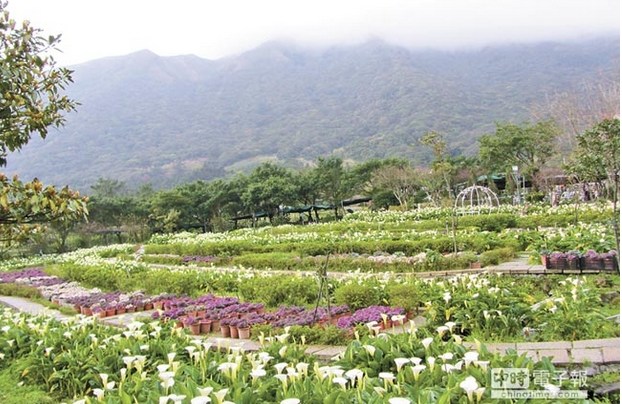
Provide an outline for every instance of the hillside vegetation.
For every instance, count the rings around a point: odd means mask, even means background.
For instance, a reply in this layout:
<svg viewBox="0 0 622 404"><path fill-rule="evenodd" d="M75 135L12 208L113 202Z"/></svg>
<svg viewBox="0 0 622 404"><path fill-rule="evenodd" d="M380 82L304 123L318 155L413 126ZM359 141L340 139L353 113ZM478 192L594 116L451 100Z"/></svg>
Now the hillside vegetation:
<svg viewBox="0 0 622 404"><path fill-rule="evenodd" d="M116 178L132 185L149 182L159 188L198 178L210 179L269 160L295 167L332 153L357 162L372 158L405 157L417 164L431 161L429 149L420 146L417 139L430 130L444 133L453 154L474 154L479 136L494 131L494 123L502 121L521 122L530 119L529 109L557 93L570 91L602 76L617 77L619 62L619 39L611 38L575 43L549 43L495 47L469 51L413 51L375 41L356 46L309 50L289 44L273 42L237 56L211 61L192 56L160 57L148 51L94 61L74 67L74 83L68 89L69 95L81 103L77 112L70 115L66 127L46 140L35 139L20 153L9 156L9 172L17 172L25 178L36 176L46 181L86 189L100 177Z"/></svg>

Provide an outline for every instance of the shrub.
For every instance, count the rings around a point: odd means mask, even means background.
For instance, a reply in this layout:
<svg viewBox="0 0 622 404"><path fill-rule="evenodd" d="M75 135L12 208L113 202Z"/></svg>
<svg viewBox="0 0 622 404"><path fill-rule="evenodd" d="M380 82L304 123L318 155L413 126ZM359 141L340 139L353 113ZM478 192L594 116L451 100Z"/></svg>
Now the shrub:
<svg viewBox="0 0 622 404"><path fill-rule="evenodd" d="M41 294L37 288L30 286L22 285L14 283L0 283L0 295L21 297L29 299L40 298Z"/></svg>
<svg viewBox="0 0 622 404"><path fill-rule="evenodd" d="M270 324L255 324L251 326L251 339L257 340L262 333L266 337L273 336L278 334L280 330L275 328Z"/></svg>
<svg viewBox="0 0 622 404"><path fill-rule="evenodd" d="M517 226L517 219L516 215L510 214L491 214L489 215L482 215L464 216L459 218L458 221L459 228L470 227L476 227L484 231L500 232L502 230L508 228L512 228Z"/></svg>
<svg viewBox="0 0 622 404"><path fill-rule="evenodd" d="M124 271L118 269L108 268L104 269L93 266L85 266L69 263L65 263L46 268L46 272L63 278L79 282L89 287L96 287L105 290L127 290L128 276Z"/></svg>
<svg viewBox="0 0 622 404"><path fill-rule="evenodd" d="M546 193L539 191L535 191L537 192L531 192L526 195L526 200L531 203L544 201L546 197Z"/></svg>
<svg viewBox="0 0 622 404"><path fill-rule="evenodd" d="M394 306L403 307L408 312L412 311L420 305L421 301L418 297L418 294L415 285L407 283L396 283L387 286L386 291L388 295L389 305Z"/></svg>
<svg viewBox="0 0 622 404"><path fill-rule="evenodd" d="M383 296L379 287L368 284L359 284L353 281L352 283L346 284L336 289L335 294L335 302L338 304L347 304L352 311L373 305L378 305L382 304Z"/></svg>
<svg viewBox="0 0 622 404"><path fill-rule="evenodd" d="M236 257L231 257L229 264L234 265L259 269L264 269L269 268L279 270L316 270L320 265L311 257L300 258L299 254L292 252L269 252L267 253L246 253Z"/></svg>
<svg viewBox="0 0 622 404"><path fill-rule="evenodd" d="M491 265L496 265L502 262L508 261L514 257L515 253L514 249L505 247L488 251L481 254L479 259L482 266L483 267Z"/></svg>
<svg viewBox="0 0 622 404"><path fill-rule="evenodd" d="M258 277L248 278L241 280L239 286L239 294L246 300L264 303L268 307L276 307L280 305L307 305L315 302L318 295L318 287L316 279L309 277L295 277L285 276L274 276L267 278Z"/></svg>
<svg viewBox="0 0 622 404"><path fill-rule="evenodd" d="M103 249L98 252L98 255L102 258L111 258L120 256L125 254L129 254L133 253L133 251L132 247L127 247L126 249L120 250L116 248L113 248Z"/></svg>

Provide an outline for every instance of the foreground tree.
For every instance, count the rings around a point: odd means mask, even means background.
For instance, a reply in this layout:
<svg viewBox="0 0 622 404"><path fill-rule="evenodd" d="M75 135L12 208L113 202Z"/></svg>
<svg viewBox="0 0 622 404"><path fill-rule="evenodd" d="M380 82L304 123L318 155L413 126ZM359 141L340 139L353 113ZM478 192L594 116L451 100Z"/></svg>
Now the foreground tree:
<svg viewBox="0 0 622 404"><path fill-rule="evenodd" d="M348 197L349 191L347 184L347 172L342 159L334 156L324 158L320 156L317 160L317 165L314 169L315 181L322 199L333 206L335 219L338 219L343 213L342 201Z"/></svg>
<svg viewBox="0 0 622 404"><path fill-rule="evenodd" d="M620 164L620 123L619 118L604 120L577 136L577 146L571 157L570 163L566 166L566 171L580 182L603 183L607 196L614 202L614 218L613 223L615 227L616 241L619 249L619 225L617 207L619 199Z"/></svg>
<svg viewBox="0 0 622 404"><path fill-rule="evenodd" d="M0 0L0 166L6 166L8 153L21 149L31 138L34 133L45 139L50 127L58 127L63 125L65 121L63 114L75 109L76 103L60 93L71 81L71 71L58 67L49 52L55 49L59 42L60 36L43 36L41 30L34 28L26 21L19 25L11 18L6 8L8 2ZM59 191L50 186L45 186L36 179L31 182L22 182L16 177L11 180L1 174L0 179L0 239L8 244L18 241L24 241L42 229L41 224L57 221L71 221L85 218L87 213L86 200L77 193L65 188Z"/></svg>
<svg viewBox="0 0 622 404"><path fill-rule="evenodd" d="M65 123L64 113L75 110L76 103L60 92L72 81L71 72L65 68L58 68L50 52L55 49L60 40L60 36L52 36L44 37L41 30L31 27L29 22L25 21L19 26L11 17L6 9L7 1L0 1L0 92L1 96L0 101L0 164L6 165L7 153L21 149L30 139L33 132L45 139L50 127L59 127Z"/></svg>
<svg viewBox="0 0 622 404"><path fill-rule="evenodd" d="M290 171L273 163L268 162L260 165L249 175L247 184L244 190L241 194L241 200L250 212L254 214L260 212L266 213L272 223L274 217L280 213L280 206L294 203L296 200L296 187L293 175Z"/></svg>
<svg viewBox="0 0 622 404"><path fill-rule="evenodd" d="M388 165L375 171L372 180L372 184L374 184L374 188L382 188L390 190L392 194L399 204L401 209L408 210L420 186L417 174L407 163L402 165Z"/></svg>
<svg viewBox="0 0 622 404"><path fill-rule="evenodd" d="M532 179L547 162L554 152L554 141L560 131L553 121L542 121L532 125L528 124L518 125L510 123L498 123L495 133L482 136L479 141L480 145L479 156L481 164L491 173L504 173L509 174L512 166L517 166L523 175Z"/></svg>
<svg viewBox="0 0 622 404"><path fill-rule="evenodd" d="M37 179L24 183L16 177L10 179L0 173L0 241L9 245L15 242L22 242L28 240L33 235L43 230L42 224L54 223L67 226L69 222L85 219L86 211L86 201L76 192L65 187L59 191L51 186L45 186Z"/></svg>
<svg viewBox="0 0 622 404"><path fill-rule="evenodd" d="M566 169L569 174L574 176L581 182L591 182L604 183L605 188L609 190L609 196L612 200L617 197L618 189L620 166L620 121L617 119L606 119L595 125L581 134L577 136L577 146L571 156L570 162Z"/></svg>
<svg viewBox="0 0 622 404"><path fill-rule="evenodd" d="M434 155L434 159L431 166L431 171L427 174L423 180L425 189L431 201L435 206L439 206L443 200L448 201L454 197L453 192L452 181L456 172L456 168L453 163L452 159L447 150L447 144L443 136L436 132L432 131L427 133L418 141L423 145L431 148Z"/></svg>

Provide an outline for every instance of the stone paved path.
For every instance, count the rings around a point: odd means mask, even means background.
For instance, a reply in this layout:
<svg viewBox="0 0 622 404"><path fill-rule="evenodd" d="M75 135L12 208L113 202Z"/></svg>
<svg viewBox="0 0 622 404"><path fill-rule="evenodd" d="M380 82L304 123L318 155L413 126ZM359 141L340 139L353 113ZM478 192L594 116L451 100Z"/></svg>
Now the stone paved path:
<svg viewBox="0 0 622 404"><path fill-rule="evenodd" d="M487 349L492 352L504 353L508 350L515 350L520 354L524 353L535 360L539 360L549 356L555 365L581 364L590 363L595 365L606 364L620 364L620 338L603 339L575 341L537 342L515 343L494 343L486 344ZM49 315L59 319L65 319L69 317L42 305L23 298L16 297L0 296L0 303L26 313ZM260 346L256 341L207 336L198 336L194 338L206 338L216 346L227 347L238 347L248 351L258 350ZM99 319L104 324L119 327L124 327L129 323L138 319L149 319L152 311L145 311L136 313L126 314ZM306 353L315 355L321 360L329 360L335 356L344 352L346 348L342 346L308 346ZM475 343L464 343L468 346L475 347Z"/></svg>
<svg viewBox="0 0 622 404"><path fill-rule="evenodd" d="M69 317L69 316L62 314L58 310L50 309L38 303L33 302L27 299L19 297L7 296L0 296L0 304L13 308L19 311L34 315L42 314L44 315L51 316L59 320L65 319Z"/></svg>

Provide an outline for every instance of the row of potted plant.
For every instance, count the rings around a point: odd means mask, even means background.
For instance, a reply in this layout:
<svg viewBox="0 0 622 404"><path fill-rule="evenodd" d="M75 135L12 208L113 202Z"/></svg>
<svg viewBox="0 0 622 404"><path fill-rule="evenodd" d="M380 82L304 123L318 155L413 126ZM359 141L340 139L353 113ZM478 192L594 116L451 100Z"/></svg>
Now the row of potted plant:
<svg viewBox="0 0 622 404"><path fill-rule="evenodd" d="M138 312L153 309L153 303L154 299L144 295L141 291L128 294L124 294L120 292L104 293L94 294L87 296L69 299L67 302L74 305L75 309L82 314L87 315L96 315L100 317L106 317L128 313Z"/></svg>
<svg viewBox="0 0 622 404"><path fill-rule="evenodd" d="M173 297L163 301L158 307L162 309L152 313L152 318L167 321L174 321L177 326L186 327L195 335L221 331L224 337L230 337L233 330L234 338L238 338L237 328L249 328L248 322L251 315L263 312L263 305L254 303L241 303L237 298L227 297L219 297L209 294L198 298L180 297ZM250 337L243 331L241 339ZM246 322L237 323L243 317Z"/></svg>
<svg viewBox="0 0 622 404"><path fill-rule="evenodd" d="M38 289L43 297L57 304L66 304L68 299L82 297L101 292L98 288L89 289L83 287L76 282L69 282L66 280L55 276L51 276L45 273L42 268L28 268L23 270L0 273L0 283L12 283L34 287Z"/></svg>
<svg viewBox="0 0 622 404"><path fill-rule="evenodd" d="M30 268L18 271L0 273L0 283L14 283L32 286L40 290L41 296L57 304L73 306L77 312L86 315L95 315L102 317L153 309L153 303L164 298L163 296L151 297L139 291L129 293L115 292L103 292L97 288L86 288L75 282L69 282L59 277L47 275L42 268Z"/></svg>
<svg viewBox="0 0 622 404"><path fill-rule="evenodd" d="M25 283L45 290L44 296L60 304L72 305L80 314L104 317L158 308L153 317L164 320L173 320L180 325L188 327L194 334L207 333L220 330L216 323L208 328L207 324L224 320L237 328L247 328L245 323L256 324L273 324L277 327L296 325L308 325L325 322L349 310L345 305L332 307L329 313L324 307L313 310L295 306L283 307L272 313L264 313L264 305L260 303L241 302L236 297L218 297L210 294L194 298L164 294L156 296L148 296L139 291L127 294L119 292L102 292L98 289L90 289L82 288L74 282L67 282L59 278L47 276L41 268L13 272L3 273L0 281ZM232 334L223 327L222 336L228 336ZM72 289L71 293L66 292L68 288ZM239 334L233 331L234 338ZM243 330L242 337L247 334ZM196 327L202 323L202 328Z"/></svg>
<svg viewBox="0 0 622 404"><path fill-rule="evenodd" d="M193 334L203 334L220 331L223 337L240 338L248 338L249 334L246 329L258 324L268 324L272 326L281 328L296 325L312 325L317 324L321 325L330 322L336 325L338 318L350 312L347 305L332 306L330 310L323 307L309 309L298 306L282 306L272 312L265 312L262 304L244 302L240 303L237 299L212 297L213 304L204 305L202 310L194 310L198 307L195 300L186 298L174 298L171 304L163 303L167 310L153 312L152 318L167 321L175 321L178 326L184 326L189 328ZM227 305L221 305L226 301ZM181 304L187 304L184 308ZM240 334L239 330L243 330Z"/></svg>
<svg viewBox="0 0 622 404"><path fill-rule="evenodd" d="M599 253L593 250L589 250L584 254L578 251L558 252L554 252L550 253L544 250L541 254L541 259L542 263L548 269L598 270L609 271L619 271L619 264L617 251L613 250L606 252Z"/></svg>
<svg viewBox="0 0 622 404"><path fill-rule="evenodd" d="M263 304L248 302L241 303L236 297L217 297L211 294L196 298L180 297L170 294L163 294L156 296L148 296L139 291L127 294L119 292L102 292L98 289L88 289L54 276L49 276L40 268L33 268L20 271L0 273L0 283L15 283L29 285L40 289L43 296L58 304L72 305L82 315L104 317L147 310L152 310L155 306L162 311L156 312L157 316L166 320L175 319L185 326L189 327L194 334L207 333L211 331L207 324L222 319L230 319L232 326L249 329L249 324L264 323L266 319L248 318L238 322L238 316L250 313L261 313L264 309ZM199 332L196 326L202 324L202 328ZM244 331L241 337L248 338Z"/></svg>
<svg viewBox="0 0 622 404"><path fill-rule="evenodd" d="M273 312L266 313L263 304L248 302L239 302L237 298L223 297L216 297L211 294L194 299L183 297L170 299L163 304L163 310L152 313L152 318L167 321L174 320L177 325L189 327L194 334L216 332L220 331L223 337L242 338L248 338L247 328L257 324L269 324L279 328L294 325L309 325L326 322L331 316L335 318L349 310L345 305L331 307L330 311L324 308L310 309L297 306L282 306ZM243 330L240 334L238 330Z"/></svg>

